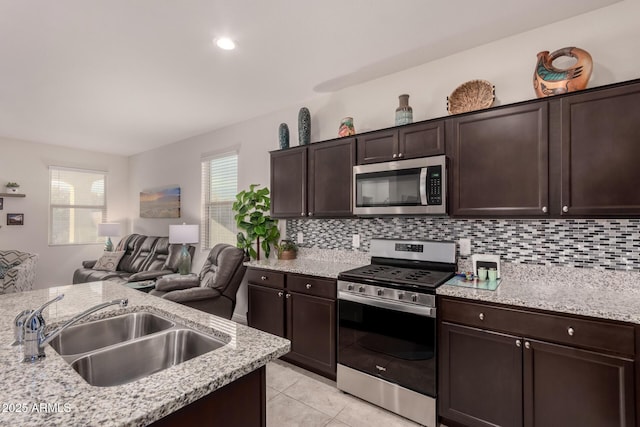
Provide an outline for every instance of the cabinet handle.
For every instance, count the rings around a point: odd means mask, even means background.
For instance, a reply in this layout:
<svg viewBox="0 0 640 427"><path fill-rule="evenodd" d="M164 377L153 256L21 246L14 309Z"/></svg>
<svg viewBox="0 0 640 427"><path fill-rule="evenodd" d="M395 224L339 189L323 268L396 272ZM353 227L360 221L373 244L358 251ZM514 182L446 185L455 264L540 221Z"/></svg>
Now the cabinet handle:
<svg viewBox="0 0 640 427"><path fill-rule="evenodd" d="M306 289L311 289L312 285L308 283L306 285Z"/></svg>
<svg viewBox="0 0 640 427"><path fill-rule="evenodd" d="M530 349L531 346L529 342L525 342L525 347L526 349Z"/></svg>
<svg viewBox="0 0 640 427"><path fill-rule="evenodd" d="M263 276L265 275L261 276L261 280L263 281L267 280L267 276Z"/></svg>
<svg viewBox="0 0 640 427"><path fill-rule="evenodd" d="M548 210L547 206L543 206L542 208L542 212L545 213L549 212L548 211Z"/></svg>
<svg viewBox="0 0 640 427"><path fill-rule="evenodd" d="M575 332L575 330L571 327L569 327L567 331L568 335L573 336L574 336Z"/></svg>
<svg viewBox="0 0 640 427"><path fill-rule="evenodd" d="M281 292L278 292L278 297L282 297L283 296L283 292L279 291Z"/></svg>
<svg viewBox="0 0 640 427"><path fill-rule="evenodd" d="M479 319L482 320L484 320L485 316L483 313L480 313L479 315Z"/></svg>
<svg viewBox="0 0 640 427"><path fill-rule="evenodd" d="M395 158L393 159L397 158L397 154L394 153L392 156L392 158Z"/></svg>
<svg viewBox="0 0 640 427"><path fill-rule="evenodd" d="M403 156L403 153L399 153L398 156L400 158L404 157Z"/></svg>
<svg viewBox="0 0 640 427"><path fill-rule="evenodd" d="M568 205L567 207L566 205L562 207L562 211L565 212L565 213L569 211Z"/></svg>
<svg viewBox="0 0 640 427"><path fill-rule="evenodd" d="M517 347L521 347L521 340L517 339L519 340L516 340L516 345Z"/></svg>
<svg viewBox="0 0 640 427"><path fill-rule="evenodd" d="M285 296L287 299L290 298L291 294L287 293Z"/></svg>

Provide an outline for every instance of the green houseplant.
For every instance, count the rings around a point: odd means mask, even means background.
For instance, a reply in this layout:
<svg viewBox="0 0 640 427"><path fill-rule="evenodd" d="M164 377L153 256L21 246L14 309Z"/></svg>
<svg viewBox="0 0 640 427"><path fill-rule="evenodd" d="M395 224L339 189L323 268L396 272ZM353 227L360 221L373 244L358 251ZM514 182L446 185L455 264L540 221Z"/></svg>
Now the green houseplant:
<svg viewBox="0 0 640 427"><path fill-rule="evenodd" d="M15 182L8 182L5 186L8 193L18 193L18 188L21 186L17 183Z"/></svg>
<svg viewBox="0 0 640 427"><path fill-rule="evenodd" d="M288 239L283 239L276 246L278 258L284 260L288 260L295 259L297 255L298 247L292 240Z"/></svg>
<svg viewBox="0 0 640 427"><path fill-rule="evenodd" d="M269 188L265 188L255 189L260 186L257 184L251 184L248 190L244 190L237 194L232 209L236 213L234 217L238 229L243 230L238 232L237 237L237 247L243 249L248 256L253 259L260 259L260 246L262 249L266 258L270 257L271 245L275 245L278 241L280 234L277 225L277 220L271 218L268 214L270 210L270 205Z"/></svg>

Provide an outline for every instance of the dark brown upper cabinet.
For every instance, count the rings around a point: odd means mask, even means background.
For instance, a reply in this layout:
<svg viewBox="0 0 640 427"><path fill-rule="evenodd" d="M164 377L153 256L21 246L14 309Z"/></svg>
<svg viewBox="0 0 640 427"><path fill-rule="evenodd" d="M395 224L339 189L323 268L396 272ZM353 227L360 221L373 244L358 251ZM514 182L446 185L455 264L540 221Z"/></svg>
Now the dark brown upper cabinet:
<svg viewBox="0 0 640 427"><path fill-rule="evenodd" d="M640 214L640 135L640 83L633 84L564 97L558 100L560 113L560 159L559 163L561 180L559 209L562 216L627 216Z"/></svg>
<svg viewBox="0 0 640 427"><path fill-rule="evenodd" d="M548 152L549 146L548 117L548 104L544 102L532 103L461 116L451 119L447 131L447 154L450 159L449 172L450 176L449 187L451 199L451 214L455 216L546 216L549 212L548 174L549 170Z"/></svg>
<svg viewBox="0 0 640 427"><path fill-rule="evenodd" d="M347 138L295 148L271 152L271 216L278 218L309 217L343 217L352 215L352 178L355 161L355 138Z"/></svg>
<svg viewBox="0 0 640 427"><path fill-rule="evenodd" d="M365 164L423 157L444 154L445 145L444 134L444 121L430 121L361 135L357 137L357 150L358 156L357 161L358 165Z"/></svg>

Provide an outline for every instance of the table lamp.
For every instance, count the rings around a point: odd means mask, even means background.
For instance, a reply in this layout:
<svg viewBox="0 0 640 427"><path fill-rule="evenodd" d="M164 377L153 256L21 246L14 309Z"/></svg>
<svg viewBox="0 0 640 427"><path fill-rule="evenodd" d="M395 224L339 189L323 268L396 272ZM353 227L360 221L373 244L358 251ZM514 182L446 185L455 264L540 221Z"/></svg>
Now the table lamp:
<svg viewBox="0 0 640 427"><path fill-rule="evenodd" d="M120 232L120 223L98 223L98 236L103 237L107 237L105 244L104 251L113 251L114 247L110 238L112 236L118 236Z"/></svg>
<svg viewBox="0 0 640 427"><path fill-rule="evenodd" d="M198 243L199 225L188 225L184 223L181 225L169 225L169 243L174 244L183 244L179 258L178 267L179 274L184 275L189 274L191 269L191 256L187 247L188 244Z"/></svg>

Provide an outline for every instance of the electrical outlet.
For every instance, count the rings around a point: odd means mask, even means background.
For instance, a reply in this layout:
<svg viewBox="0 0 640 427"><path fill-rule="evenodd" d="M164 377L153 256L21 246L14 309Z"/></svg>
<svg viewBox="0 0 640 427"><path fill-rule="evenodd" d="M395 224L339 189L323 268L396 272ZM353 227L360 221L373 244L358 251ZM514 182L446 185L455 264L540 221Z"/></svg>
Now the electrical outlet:
<svg viewBox="0 0 640 427"><path fill-rule="evenodd" d="M297 242L298 244L302 244L304 241L303 232L299 231L297 234Z"/></svg>
<svg viewBox="0 0 640 427"><path fill-rule="evenodd" d="M471 240L469 239L461 239L458 241L459 247L459 252L461 256L469 256L471 253Z"/></svg>
<svg viewBox="0 0 640 427"><path fill-rule="evenodd" d="M352 247L355 248L359 248L360 246L360 238L359 234L356 234L352 235Z"/></svg>

